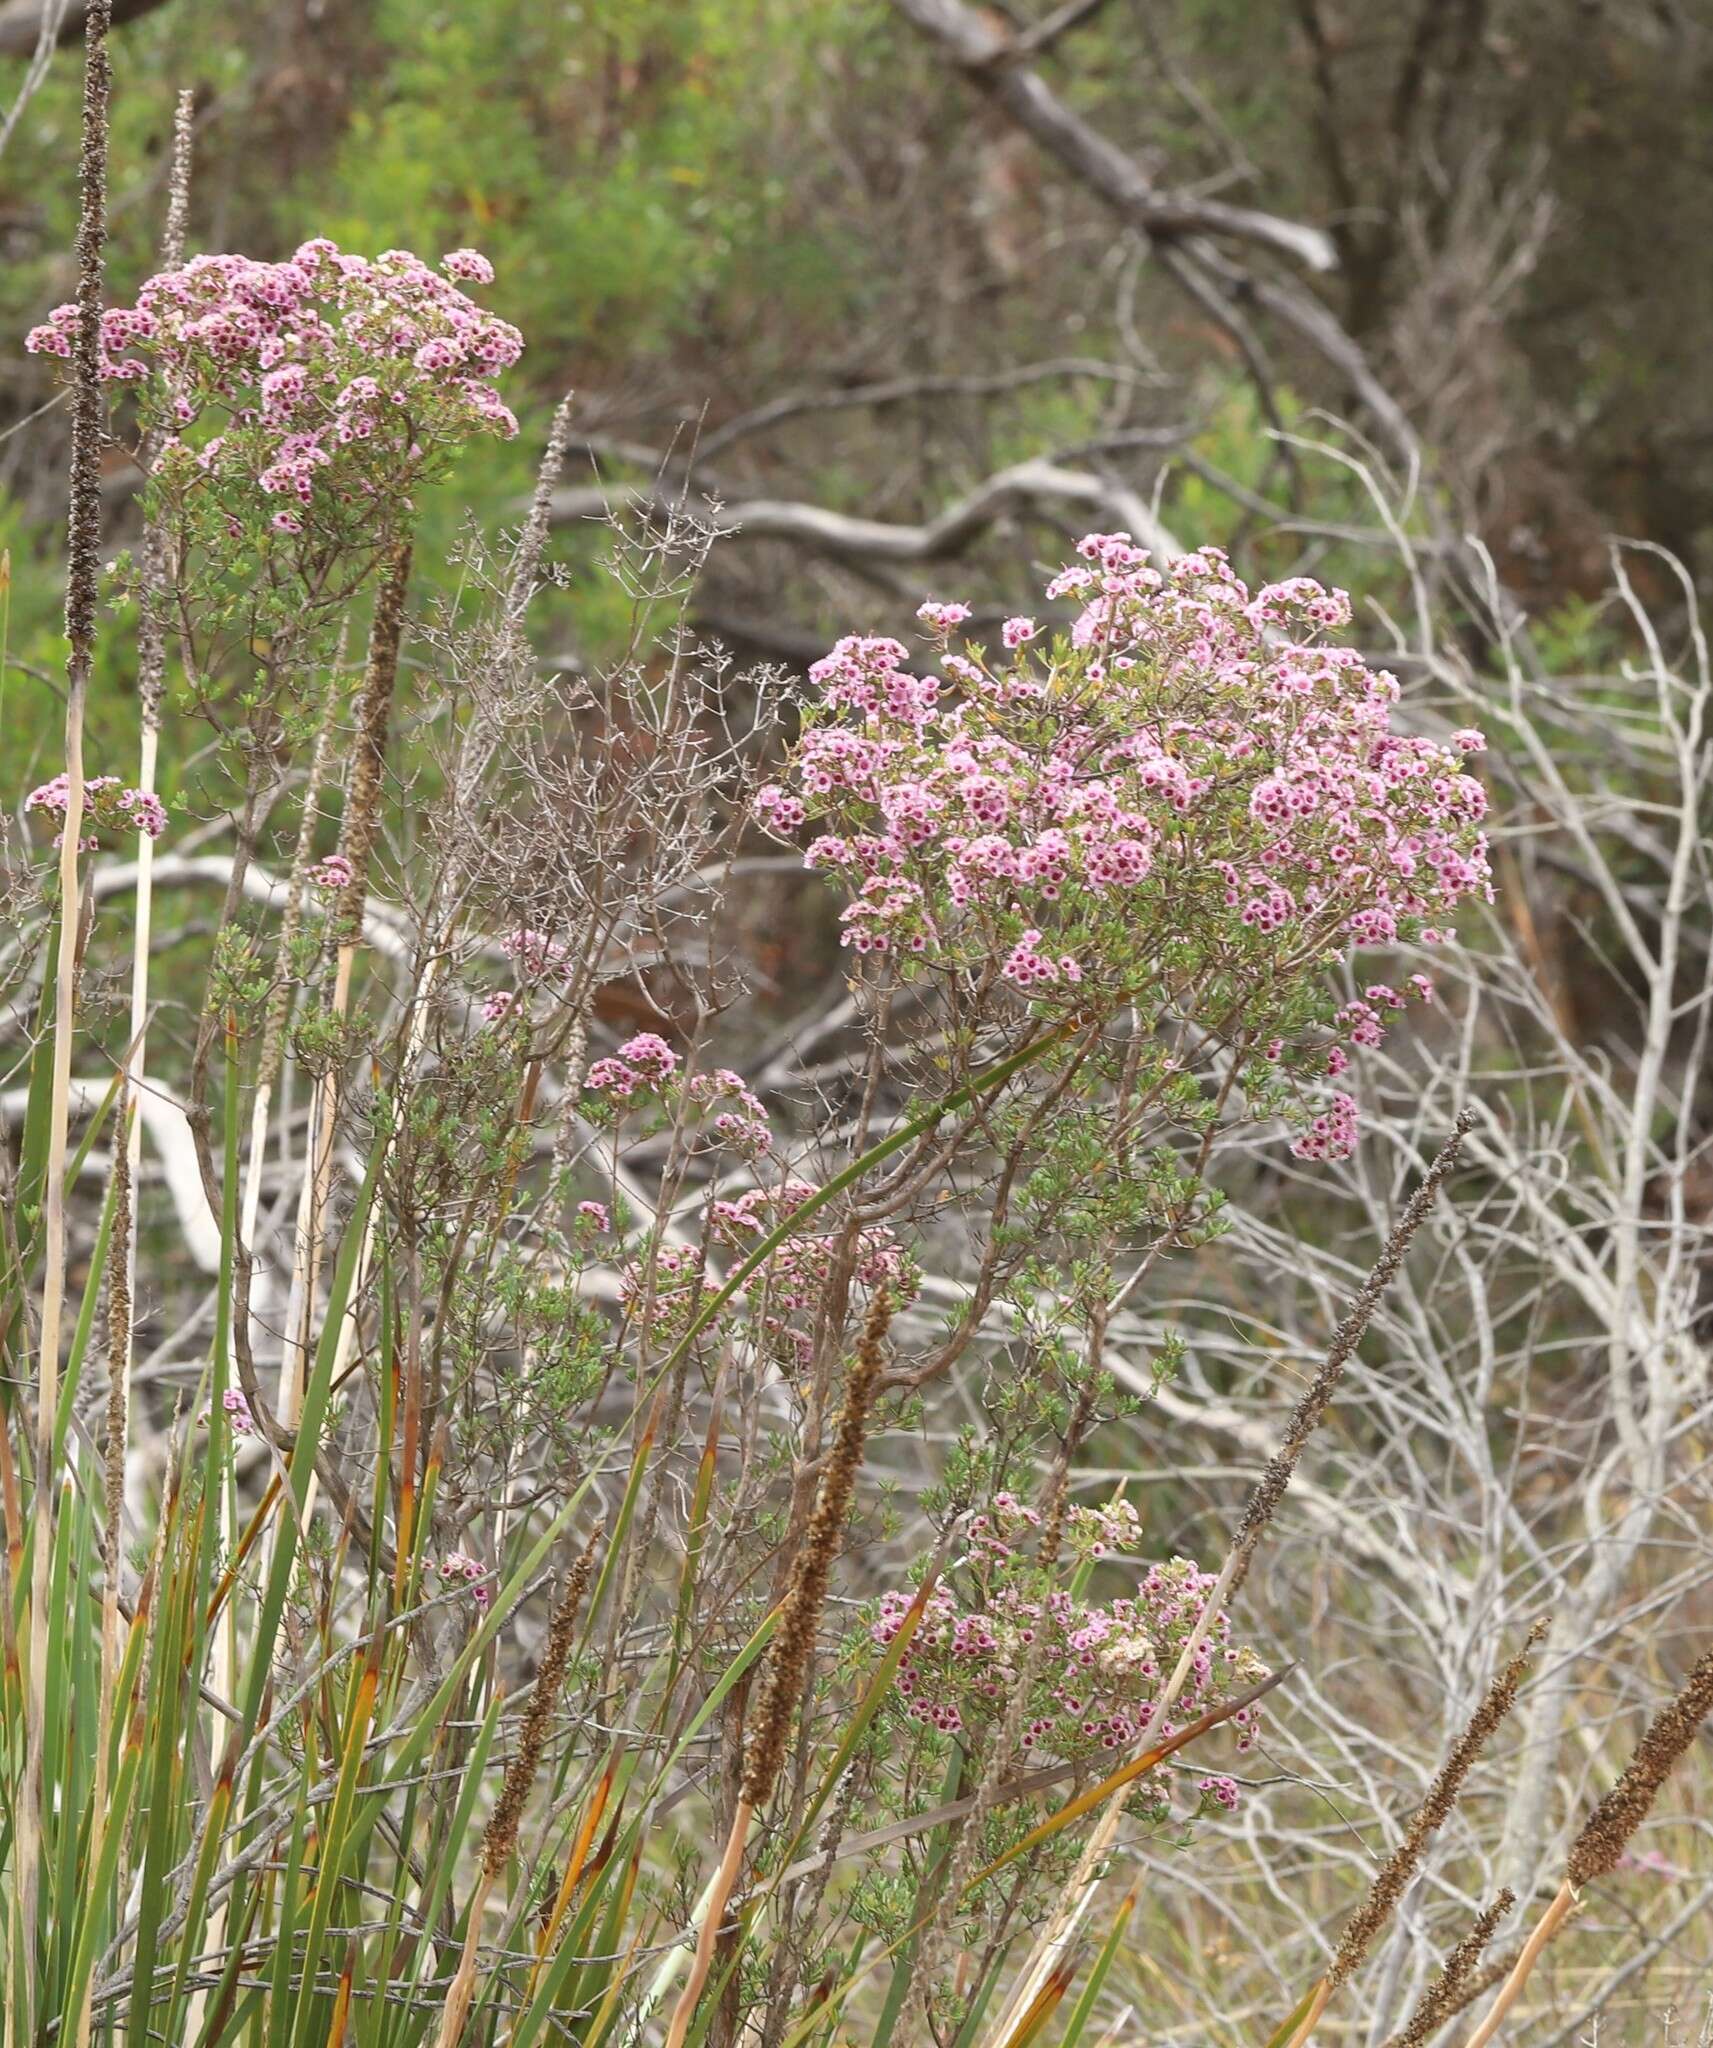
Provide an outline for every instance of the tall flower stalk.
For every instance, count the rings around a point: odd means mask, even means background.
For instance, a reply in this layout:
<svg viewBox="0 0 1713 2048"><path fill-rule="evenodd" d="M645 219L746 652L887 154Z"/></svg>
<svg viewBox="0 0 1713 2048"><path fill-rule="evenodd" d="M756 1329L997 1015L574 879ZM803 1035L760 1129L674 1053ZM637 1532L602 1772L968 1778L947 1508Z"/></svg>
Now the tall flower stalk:
<svg viewBox="0 0 1713 2048"><path fill-rule="evenodd" d="M79 862L84 817L84 717L96 639L101 547L100 461L106 435L101 372L110 69L107 50L112 0L92 0L85 17L76 306L72 358L72 427L65 619L66 642L65 801L60 837L58 932L54 1005L50 1120L43 1201L43 1283L36 1382L35 1485L30 1588L27 1746L18 1850L22 2014L28 2027L39 1903L50 1630L49 1589L58 1481L57 1436L60 1360L66 1280L65 1206L71 1062L76 1027L80 889Z"/></svg>

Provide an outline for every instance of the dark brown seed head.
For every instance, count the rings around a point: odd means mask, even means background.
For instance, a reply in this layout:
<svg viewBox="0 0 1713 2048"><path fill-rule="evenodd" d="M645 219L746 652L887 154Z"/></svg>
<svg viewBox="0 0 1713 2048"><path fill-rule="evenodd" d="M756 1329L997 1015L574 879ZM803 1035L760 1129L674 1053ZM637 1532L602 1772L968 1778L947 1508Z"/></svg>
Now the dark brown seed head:
<svg viewBox="0 0 1713 2048"><path fill-rule="evenodd" d="M1505 1972L1506 1965L1496 1966L1495 1973L1477 1973L1477 1965L1500 1922L1515 1905L1515 1894L1504 1888L1474 1922L1466 1936L1450 1951L1439 1975L1405 2025L1384 2044L1382 2048L1421 2048L1445 2023Z"/></svg>
<svg viewBox="0 0 1713 2048"><path fill-rule="evenodd" d="M894 1307L885 1291L876 1293L846 1382L845 1397L813 1509L779 1615L746 1750L742 1798L752 1808L760 1808L770 1796L784 1758L791 1724L803 1691L834 1561L838 1553L863 1456L867 1422L884 1365L885 1339Z"/></svg>
<svg viewBox="0 0 1713 2048"><path fill-rule="evenodd" d="M411 559L410 543L398 542L386 558L377 595L365 672L358 702L355 750L340 847L351 867L352 879L341 894L341 938L351 944L360 939L372 856L378 833L391 712L395 694Z"/></svg>
<svg viewBox="0 0 1713 2048"><path fill-rule="evenodd" d="M592 1535L570 1572L552 1621L517 1747L504 1778L501 1795L483 1839L483 1867L490 1878L498 1875L515 1848L522 1812L543 1753L553 1712L568 1667L580 1607L592 1572L595 1540Z"/></svg>
<svg viewBox="0 0 1713 2048"><path fill-rule="evenodd" d="M1681 1760L1713 1706L1713 1648L1702 1654L1677 1694L1649 1725L1619 1780L1596 1807L1572 1847L1566 1872L1571 1886L1579 1890L1594 1878L1610 1872L1650 1809L1663 1783Z"/></svg>

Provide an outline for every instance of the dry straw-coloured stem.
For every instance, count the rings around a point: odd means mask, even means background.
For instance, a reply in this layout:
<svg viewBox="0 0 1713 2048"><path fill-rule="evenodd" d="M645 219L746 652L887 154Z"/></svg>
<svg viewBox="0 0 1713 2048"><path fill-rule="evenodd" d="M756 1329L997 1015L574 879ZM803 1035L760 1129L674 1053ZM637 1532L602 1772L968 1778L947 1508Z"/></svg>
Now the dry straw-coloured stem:
<svg viewBox="0 0 1713 2048"><path fill-rule="evenodd" d="M1543 1951L1579 1904L1581 1890L1594 1879L1611 1871L1648 1813L1661 1788L1683 1758L1713 1707L1713 1648L1699 1658L1676 1695L1651 1721L1619 1780L1594 1809L1570 1849L1566 1878L1527 1940L1489 2012L1469 2038L1465 2048L1485 2048L1520 1995Z"/></svg>
<svg viewBox="0 0 1713 2048"><path fill-rule="evenodd" d="M83 716L95 642L100 570L100 462L104 431L104 402L100 374L110 72L106 48L112 0L91 0L86 16L80 169L80 214L76 243L78 319L74 341L66 621L68 647L65 734L67 791L60 850L60 931L56 972L50 1115L43 1212L43 1288L37 1385L34 1529L31 1581L26 1762L17 1851L24 1954L33 1957L40 1887L41 1822L45 1753L45 1691L49 1633L48 1594L55 1500L54 1435L66 1279L65 1206L71 1056L75 1022L80 888L78 855L84 812Z"/></svg>
<svg viewBox="0 0 1713 2048"><path fill-rule="evenodd" d="M105 1421L103 1545L104 1570L96 1727L105 1734L112 1724L117 1667L121 1542L126 1431L126 1386L132 1334L132 1181L128 1130L133 1114L128 1085L122 1086L117 1115L113 1171L114 1202L107 1271L108 1394ZM109 1812L109 1746L104 1738L96 1745L93 1812L97 1834L91 1849L92 1859L99 1854L101 1839L113 1818ZM92 2022L91 1983L85 1982L74 2036L79 2048L87 2048Z"/></svg>
<svg viewBox="0 0 1713 2048"><path fill-rule="evenodd" d="M864 1452L868 1417L884 1368L893 1303L883 1291L875 1294L846 1384L845 1397L810 1519L770 1644L759 1701L745 1753L741 1790L720 1865L707 1895L690 1972L671 2019L664 2048L681 2048L711 1969L726 1906L738 1876L755 1811L771 1797L803 1691L834 1561L838 1554Z"/></svg>

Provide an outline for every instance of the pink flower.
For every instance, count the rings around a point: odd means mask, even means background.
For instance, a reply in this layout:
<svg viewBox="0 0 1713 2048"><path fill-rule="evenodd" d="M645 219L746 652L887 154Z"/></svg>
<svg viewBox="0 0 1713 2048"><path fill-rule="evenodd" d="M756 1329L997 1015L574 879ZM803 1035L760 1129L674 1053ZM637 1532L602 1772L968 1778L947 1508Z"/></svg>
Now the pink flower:
<svg viewBox="0 0 1713 2048"><path fill-rule="evenodd" d="M1002 643L1007 649L1016 650L1036 637L1040 629L1032 618L1019 616L1007 619L1002 626Z"/></svg>
<svg viewBox="0 0 1713 2048"><path fill-rule="evenodd" d="M669 1079L679 1064L678 1057L657 1034L641 1032L618 1048L618 1058L644 1080L657 1084Z"/></svg>
<svg viewBox="0 0 1713 2048"><path fill-rule="evenodd" d="M597 1200L584 1200L577 1203L577 1214L580 1220L587 1223L598 1233L605 1234L612 1228L608 1208Z"/></svg>
<svg viewBox="0 0 1713 2048"><path fill-rule="evenodd" d="M82 787L85 819L107 830L123 833L136 832L155 840L165 832L168 820L164 805L154 792L122 787L117 777L100 775L85 779ZM63 820L68 810L70 797L69 778L63 773L29 792L24 807ZM96 847L98 840L92 837L84 841L85 848Z"/></svg>
<svg viewBox="0 0 1713 2048"><path fill-rule="evenodd" d="M462 248L448 253L441 258L441 266L448 276L463 281L486 285L493 282L494 272L491 262L476 250L469 248Z"/></svg>
<svg viewBox="0 0 1713 2048"><path fill-rule="evenodd" d="M947 634L972 616L969 607L959 603L944 603L928 599L919 606L916 615L935 634Z"/></svg>
<svg viewBox="0 0 1713 2048"><path fill-rule="evenodd" d="M604 1092L617 1099L627 1098L634 1092L640 1077L621 1059L606 1057L592 1063L584 1083L587 1089Z"/></svg>
<svg viewBox="0 0 1713 2048"><path fill-rule="evenodd" d="M1291 1149L1296 1158L1312 1161L1335 1162L1349 1157L1356 1147L1358 1132L1358 1111L1354 1099L1346 1093L1334 1093L1330 1108L1315 1118L1307 1130L1293 1142Z"/></svg>
<svg viewBox="0 0 1713 2048"><path fill-rule="evenodd" d="M440 1563L439 1572L448 1582L448 1591L459 1581L468 1587L477 1606L485 1609L491 1602L491 1588L485 1583L491 1575L488 1569L477 1560L461 1552L455 1551L448 1553ZM435 1568L431 1561L425 1568L432 1572Z"/></svg>
<svg viewBox="0 0 1713 2048"><path fill-rule="evenodd" d="M532 980L555 974L563 974L569 963L569 957L564 946L549 935L527 927L518 927L501 940L501 950L516 963L520 974Z"/></svg>
<svg viewBox="0 0 1713 2048"><path fill-rule="evenodd" d="M318 888L331 893L348 888L354 879L354 870L348 857L341 852L336 852L315 863L308 870L308 879Z"/></svg>

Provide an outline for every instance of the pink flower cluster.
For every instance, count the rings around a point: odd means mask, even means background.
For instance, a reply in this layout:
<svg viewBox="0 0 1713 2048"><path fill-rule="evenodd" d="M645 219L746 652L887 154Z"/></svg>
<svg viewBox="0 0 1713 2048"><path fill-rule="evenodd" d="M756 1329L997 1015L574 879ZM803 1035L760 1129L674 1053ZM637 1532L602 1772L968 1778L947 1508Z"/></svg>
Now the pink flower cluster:
<svg viewBox="0 0 1713 2048"><path fill-rule="evenodd" d="M500 949L514 965L520 980L530 985L570 979L576 968L576 958L570 948L547 933L520 925L500 939ZM489 1025L499 1024L518 1013L519 991L501 989L488 992L481 1002L481 1014Z"/></svg>
<svg viewBox="0 0 1713 2048"><path fill-rule="evenodd" d="M758 1296L761 1330L771 1351L793 1370L808 1366L813 1353L815 1316L826 1295L840 1241L834 1234L808 1232L785 1239L764 1264ZM743 1251L819 1192L812 1183L791 1177L772 1189L752 1188L735 1199L716 1198L708 1207L709 1231L713 1239ZM853 1280L865 1289L889 1288L900 1302L913 1299L919 1282L892 1230L881 1224L862 1231L856 1242Z"/></svg>
<svg viewBox="0 0 1713 2048"><path fill-rule="evenodd" d="M656 1248L651 1261L643 1257L629 1261L620 1272L620 1300L623 1311L644 1321L651 1337L669 1340L682 1334L718 1289L706 1276L704 1256L698 1248L667 1244Z"/></svg>
<svg viewBox="0 0 1713 2048"><path fill-rule="evenodd" d="M897 1692L910 1719L943 1732L981 1731L997 1721L1033 1658L1022 1747L1031 1752L1069 1760L1093 1759L1158 1739L1266 1675L1252 1651L1232 1645L1229 1617L1220 1612L1192 1660L1189 1676L1169 1718L1156 1703L1184 1645L1202 1617L1216 1577L1182 1558L1147 1567L1132 1595L1095 1605L1047 1583L1019 1546L1041 1518L1004 1492L971 1525L971 1597L961 1601L946 1580L936 1585L898 1668ZM1134 1549L1140 1537L1133 1511L1117 1502L1104 1510L1077 1510L1069 1531L1073 1548L1096 1556ZM869 1633L881 1650L894 1640L912 1603L908 1593L883 1594ZM1250 1706L1233 1716L1240 1752L1253 1745L1259 1710Z"/></svg>
<svg viewBox="0 0 1713 2048"><path fill-rule="evenodd" d="M584 1086L618 1100L628 1099L638 1090L659 1090L671 1079L679 1064L678 1057L658 1034L641 1032L619 1047L617 1055L598 1059L589 1069Z"/></svg>
<svg viewBox="0 0 1713 2048"><path fill-rule="evenodd" d="M718 1069L692 1075L683 1087L679 1106L689 1123L704 1123L717 1143L754 1161L770 1152L773 1140L764 1105L735 1070ZM679 1066L678 1056L655 1034L643 1032L619 1047L617 1054L593 1062L585 1079L585 1088L605 1097L608 1107L619 1112L638 1092L664 1094Z"/></svg>
<svg viewBox="0 0 1713 2048"><path fill-rule="evenodd" d="M1345 1091L1335 1091L1327 1108L1315 1117L1306 1129L1293 1140L1291 1150L1296 1157L1309 1161L1332 1162L1349 1158L1355 1149L1359 1133L1359 1110L1355 1099Z"/></svg>
<svg viewBox="0 0 1713 2048"><path fill-rule="evenodd" d="M451 1551L439 1563L438 1572L445 1582L447 1591L453 1591L461 1584L468 1586L475 1604L484 1610L491 1602L490 1570L478 1560L458 1551ZM435 1574L437 1567L431 1559L424 1564L424 1573Z"/></svg>
<svg viewBox="0 0 1713 2048"><path fill-rule="evenodd" d="M674 1117L687 1141L709 1144L757 1165L772 1153L773 1139L764 1104L735 1071L722 1068L683 1077L679 1057L656 1033L640 1033L591 1065L584 1085L615 1118L646 1102ZM679 1335L715 1288L705 1275L707 1244L745 1254L819 1192L812 1182L787 1176L771 1185L755 1185L734 1196L714 1193L705 1205L703 1247L663 1246L634 1258L621 1269L620 1298L627 1312L646 1317L652 1335ZM812 1355L815 1327L842 1240L834 1233L804 1229L778 1245L745 1289L754 1340L788 1371L801 1368ZM889 1288L901 1301L914 1298L919 1279L893 1231L878 1225L859 1234L851 1278L862 1289ZM579 1218L606 1232L610 1212L597 1201L579 1203Z"/></svg>
<svg viewBox="0 0 1713 2048"><path fill-rule="evenodd" d="M166 809L155 793L123 786L116 776L98 776L86 779L83 786L84 816L98 827L117 833L140 833L154 840L163 834L168 823ZM69 806L69 778L63 773L32 790L25 800L25 810L36 811L63 822ZM84 850L94 850L100 840L92 835L83 841Z"/></svg>
<svg viewBox="0 0 1713 2048"><path fill-rule="evenodd" d="M406 250L391 250L370 261L317 237L277 264L231 254L200 255L145 282L134 306L110 308L101 320L102 376L142 388L146 415L165 435L160 474L181 488L210 481L283 503L267 523L280 533L298 534L310 508L325 497L345 509L405 491L429 454L447 450L475 433L516 434L518 424L491 382L520 357L522 336L467 297L460 284L491 282L491 265L473 250L453 251L437 271ZM72 355L78 309L62 304L25 337L28 351L63 358ZM227 529L243 524L227 501Z"/></svg>
<svg viewBox="0 0 1713 2048"><path fill-rule="evenodd" d="M339 892L349 887L354 879L354 871L350 859L342 853L335 852L312 865L308 871L309 878L314 886L330 894Z"/></svg>
<svg viewBox="0 0 1713 2048"><path fill-rule="evenodd" d="M773 1140L764 1105L738 1073L729 1069L719 1069L692 1077L686 1091L689 1103L707 1119L716 1141L753 1162L771 1152Z"/></svg>
<svg viewBox="0 0 1713 2048"><path fill-rule="evenodd" d="M500 949L516 966L520 976L531 981L564 974L570 965L570 956L566 947L549 935L527 927L517 927L500 941Z"/></svg>
<svg viewBox="0 0 1713 2048"><path fill-rule="evenodd" d="M862 953L975 972L990 960L1030 1003L1078 1011L1177 1001L1200 967L1235 977L1242 992L1237 1041L1258 1048L1302 1042L1300 991L1332 955L1419 937L1430 944L1464 897L1490 894L1482 784L1461 767L1481 736L1463 730L1448 744L1393 729L1397 680L1323 636L1349 623L1349 599L1301 577L1250 591L1215 548L1154 568L1126 534L1095 535L1046 590L1078 607L1069 634L1040 662L1029 647L1035 622L1014 618L1001 632L1008 658L991 666L976 647L940 657L941 676L917 674L895 639L846 637L810 673L820 692L783 779L758 793L756 816L779 838L818 823L804 859L845 888L844 943ZM950 633L965 608L934 601L919 614L937 636Z"/></svg>

